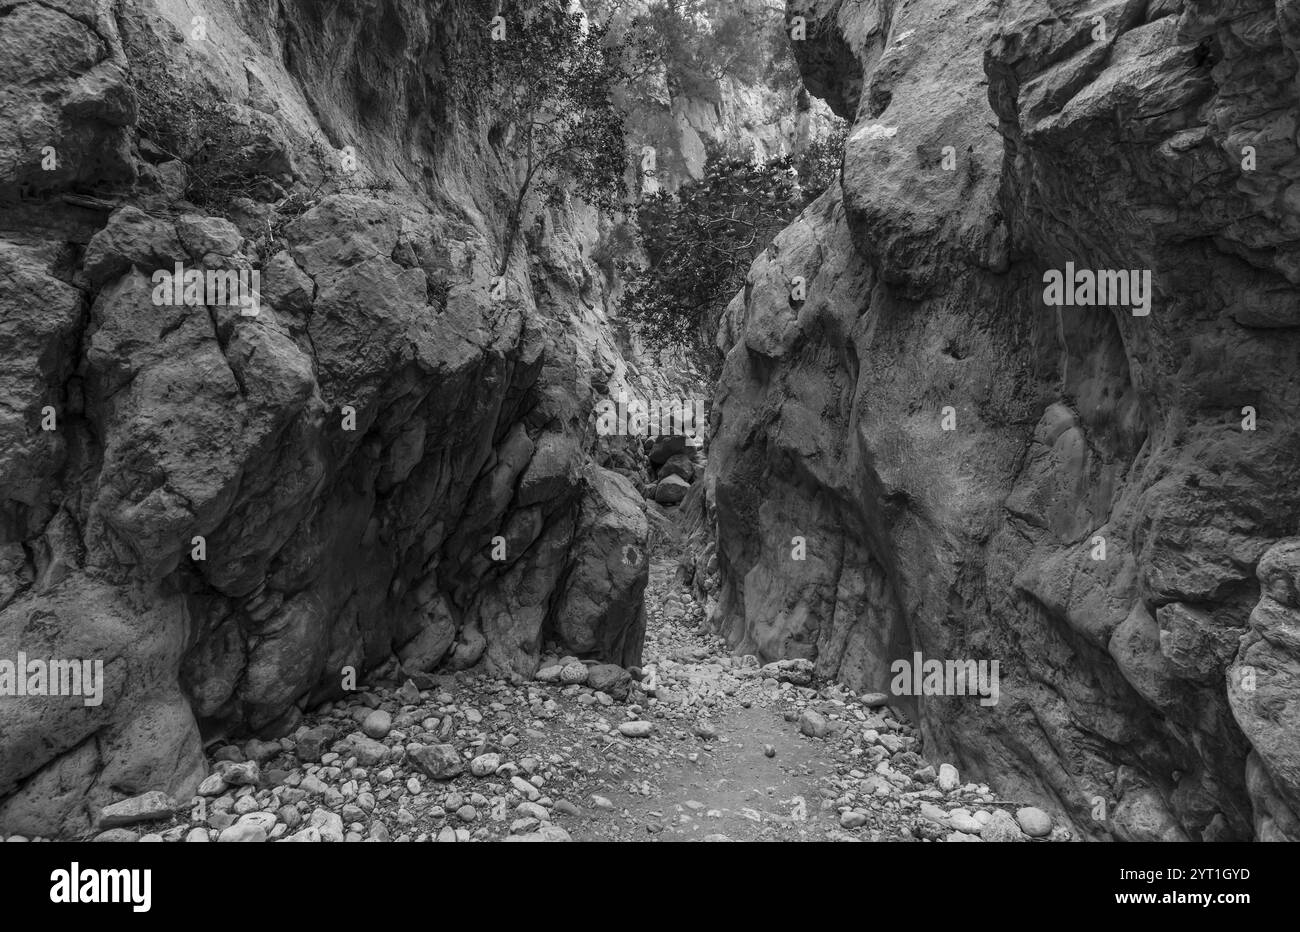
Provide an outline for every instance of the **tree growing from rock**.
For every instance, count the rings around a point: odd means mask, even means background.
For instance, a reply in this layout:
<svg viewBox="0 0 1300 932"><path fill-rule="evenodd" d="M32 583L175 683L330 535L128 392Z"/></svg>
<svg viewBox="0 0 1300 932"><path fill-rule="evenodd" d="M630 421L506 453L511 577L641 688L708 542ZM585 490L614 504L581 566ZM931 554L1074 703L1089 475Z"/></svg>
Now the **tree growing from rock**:
<svg viewBox="0 0 1300 932"><path fill-rule="evenodd" d="M449 67L450 91L463 110L487 112L492 117L488 137L499 158L517 166L522 175L507 215L507 227L498 273L505 274L517 239L530 193L539 193L554 206L572 192L602 210L621 209L628 194L625 175L629 160L623 129L623 114L616 103L618 89L626 84L637 57L636 43L612 41L607 26L591 22L582 13L554 3L530 4L518 0L506 4L499 15L470 35Z"/></svg>

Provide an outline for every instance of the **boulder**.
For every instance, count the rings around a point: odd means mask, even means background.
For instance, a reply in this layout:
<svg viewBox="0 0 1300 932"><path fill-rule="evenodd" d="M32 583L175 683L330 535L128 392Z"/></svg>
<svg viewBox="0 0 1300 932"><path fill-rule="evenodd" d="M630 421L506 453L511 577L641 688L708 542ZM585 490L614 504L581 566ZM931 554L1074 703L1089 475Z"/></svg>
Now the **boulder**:
<svg viewBox="0 0 1300 932"><path fill-rule="evenodd" d="M551 614L556 635L565 649L582 656L625 667L640 664L645 622L642 595L649 577L648 529L642 501L628 479L598 467L589 472L582 502L581 515L569 552L572 567Z"/></svg>
<svg viewBox="0 0 1300 932"><path fill-rule="evenodd" d="M681 453L669 458L658 470L658 476L660 480L673 476L679 477L689 484L695 479L696 473L695 465L687 454Z"/></svg>
<svg viewBox="0 0 1300 932"><path fill-rule="evenodd" d="M685 497L690 488L690 483L676 475L671 475L661 479L654 487L654 502L665 505L675 505L680 503Z"/></svg>
<svg viewBox="0 0 1300 932"><path fill-rule="evenodd" d="M615 664L595 664L587 670L587 685L594 690L606 693L617 700L626 698L632 682L631 675L622 667Z"/></svg>

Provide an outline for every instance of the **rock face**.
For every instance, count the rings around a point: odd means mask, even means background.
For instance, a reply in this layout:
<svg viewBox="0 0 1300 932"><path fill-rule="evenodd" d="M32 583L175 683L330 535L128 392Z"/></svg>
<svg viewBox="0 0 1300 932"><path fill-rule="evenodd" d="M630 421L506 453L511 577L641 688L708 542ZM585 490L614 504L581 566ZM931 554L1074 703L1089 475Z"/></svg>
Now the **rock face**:
<svg viewBox="0 0 1300 932"><path fill-rule="evenodd" d="M639 494L590 459L592 399L629 373L605 316L608 282L591 260L602 234L591 211L572 205L537 212L498 290L492 287L506 205L519 182L490 151L488 128L444 112L441 70L462 31L482 18L470 0L327 6L292 0L270 14L262 4L223 0L205 5L205 35L196 36L189 12L164 2L42 4L32 0L0 17L0 73L9 92L0 107L0 318L0 656L103 660L103 699L0 697L0 832L50 836L83 832L103 806L153 789L185 802L205 775L202 743L223 735L281 736L294 729L302 708L340 694L347 672L483 665L513 677L531 677L545 639L582 658L628 665L639 660L647 527ZM229 301L200 306L156 302L154 274L188 268L260 273L260 311L250 316ZM155 138L168 121L221 122L202 158ZM139 97L167 80L189 111L157 112L166 96ZM250 177L211 176L214 164L244 166ZM339 173L345 155L356 159L355 176ZM41 166L47 143L59 169Z"/></svg>
<svg viewBox="0 0 1300 932"><path fill-rule="evenodd" d="M1001 697L989 706L968 695L924 695L914 701L930 751L1014 799L1037 799L1093 837L1300 840L1300 730L1296 566L1299 490L1300 224L1295 136L1300 6L1271 0L1163 0L1148 3L934 0L903 5L791 0L787 13L806 17L808 40L794 44L808 88L853 122L840 185L806 210L756 263L717 335L727 360L712 412L705 509L716 526L718 605L710 616L736 650L763 658L799 657L860 689L889 690L894 659L998 660ZM1127 306L1047 306L1045 272L1075 269L1150 271L1150 313ZM806 278L807 301L790 300L789 281Z"/></svg>

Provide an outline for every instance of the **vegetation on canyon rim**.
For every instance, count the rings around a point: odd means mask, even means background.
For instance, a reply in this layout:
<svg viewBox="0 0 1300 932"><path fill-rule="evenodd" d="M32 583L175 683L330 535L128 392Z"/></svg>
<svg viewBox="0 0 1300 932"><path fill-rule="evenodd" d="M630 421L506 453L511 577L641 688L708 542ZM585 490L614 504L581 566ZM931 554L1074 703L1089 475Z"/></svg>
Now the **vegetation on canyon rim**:
<svg viewBox="0 0 1300 932"><path fill-rule="evenodd" d="M621 309L652 345L677 347L709 358L702 338L741 287L755 256L769 245L773 237L833 182L842 155L844 130L812 145L797 159L787 156L763 161L717 154L707 161L704 178L672 194L662 192L646 198L637 211L638 227L648 261L644 266L625 268L628 279Z"/></svg>
<svg viewBox="0 0 1300 932"><path fill-rule="evenodd" d="M605 212L619 209L627 197L626 170L628 155L624 135L624 115L616 103L616 89L626 84L649 53L645 44L635 39L615 40L608 25L591 22L584 14L552 7L530 8L519 2L509 4L488 31L471 32L450 66L448 86L454 105L491 114L489 139L499 159L519 166L523 176L510 208L498 274L505 274L519 233L528 197L536 189L552 207L573 193Z"/></svg>
<svg viewBox="0 0 1300 932"><path fill-rule="evenodd" d="M652 347L684 351L706 370L715 366L706 334L741 284L752 260L789 221L831 184L841 160L846 126L827 139L814 140L800 156L757 161L752 154L711 151L702 179L673 193L650 194L638 204L629 199L628 102L655 98L666 87L672 96L710 95L709 87L726 78L775 87L793 84L798 75L785 35L781 10L761 0L660 0L635 8L618 0L599 11L601 23L560 5L540 6L509 0L489 25L463 34L447 67L445 90L450 111L488 117L486 141L514 179L497 273L505 274L522 230L531 196L552 207L572 194L627 223L640 255L616 262L627 281L620 312ZM185 198L211 212L230 217L236 199L248 197L277 206L262 238L263 252L272 252L282 226L330 193L368 188L341 166L337 154L318 139L309 144L311 184L292 186L294 169L255 127L234 122L221 103L194 98L168 73L161 49L135 48L132 53L141 135L160 159L178 159L187 166Z"/></svg>

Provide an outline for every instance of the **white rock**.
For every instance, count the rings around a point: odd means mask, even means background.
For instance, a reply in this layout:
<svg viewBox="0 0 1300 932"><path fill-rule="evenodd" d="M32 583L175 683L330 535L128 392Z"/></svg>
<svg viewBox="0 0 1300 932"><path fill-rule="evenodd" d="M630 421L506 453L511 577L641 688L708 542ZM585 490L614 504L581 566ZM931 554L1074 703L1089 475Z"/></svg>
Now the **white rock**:
<svg viewBox="0 0 1300 932"><path fill-rule="evenodd" d="M920 813L922 817L941 825L948 826L948 814L945 810L928 802L922 802L920 808Z"/></svg>
<svg viewBox="0 0 1300 932"><path fill-rule="evenodd" d="M981 831L982 823L967 810L963 808L951 810L948 815L948 823L955 830L961 833L978 835Z"/></svg>
<svg viewBox="0 0 1300 932"><path fill-rule="evenodd" d="M325 842L343 842L344 834L342 820L340 816L322 808L316 808L311 815L309 825L319 832L321 840Z"/></svg>
<svg viewBox="0 0 1300 932"><path fill-rule="evenodd" d="M265 832L269 833L276 824L278 820L277 816L273 813L261 811L247 813L240 818L236 824L260 826Z"/></svg>
<svg viewBox="0 0 1300 932"><path fill-rule="evenodd" d="M222 830L216 841L221 842L265 842L267 837L265 829L259 825L237 823Z"/></svg>
<svg viewBox="0 0 1300 932"><path fill-rule="evenodd" d="M510 836L506 837L506 842L568 842L572 840L566 830L554 825L546 825L536 832Z"/></svg>
<svg viewBox="0 0 1300 932"><path fill-rule="evenodd" d="M201 782L197 790L198 795L213 797L222 795L227 790L227 782L217 773L211 773Z"/></svg>
<svg viewBox="0 0 1300 932"><path fill-rule="evenodd" d="M951 792L957 788L960 782L958 771L953 765L945 763L940 766L937 779L938 788L944 792Z"/></svg>
<svg viewBox="0 0 1300 932"><path fill-rule="evenodd" d="M1045 837L1051 833L1052 823L1050 816L1042 810L1036 807L1024 807L1017 810L1015 816L1017 822L1024 833L1031 837Z"/></svg>
<svg viewBox="0 0 1300 932"><path fill-rule="evenodd" d="M537 788L530 783L517 776L511 776L511 785L529 801L534 802L539 799L541 795Z"/></svg>
<svg viewBox="0 0 1300 932"><path fill-rule="evenodd" d="M541 822L549 822L551 817L547 810L536 803L532 802L523 802L516 806L516 811L520 816L534 818Z"/></svg>
<svg viewBox="0 0 1300 932"><path fill-rule="evenodd" d="M326 794L330 789L330 787L313 774L308 774L301 782L299 788L309 794Z"/></svg>
<svg viewBox="0 0 1300 932"><path fill-rule="evenodd" d="M631 721L622 723L618 727L618 731L623 735L629 737L647 737L653 732L653 723L646 721Z"/></svg>

